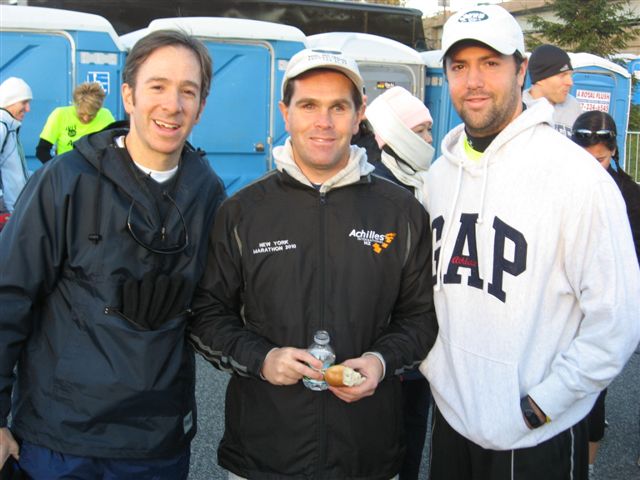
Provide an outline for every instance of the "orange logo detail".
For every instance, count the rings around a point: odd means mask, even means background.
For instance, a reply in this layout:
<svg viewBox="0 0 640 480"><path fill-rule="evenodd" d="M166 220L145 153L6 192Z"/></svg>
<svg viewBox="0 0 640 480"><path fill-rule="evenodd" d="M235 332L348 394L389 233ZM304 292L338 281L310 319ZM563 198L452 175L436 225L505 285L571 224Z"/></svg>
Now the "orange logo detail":
<svg viewBox="0 0 640 480"><path fill-rule="evenodd" d="M383 242L379 243L373 243L372 247L375 253L378 254L380 253L390 245L396 236L398 234L394 233L388 233L384 235L385 239Z"/></svg>

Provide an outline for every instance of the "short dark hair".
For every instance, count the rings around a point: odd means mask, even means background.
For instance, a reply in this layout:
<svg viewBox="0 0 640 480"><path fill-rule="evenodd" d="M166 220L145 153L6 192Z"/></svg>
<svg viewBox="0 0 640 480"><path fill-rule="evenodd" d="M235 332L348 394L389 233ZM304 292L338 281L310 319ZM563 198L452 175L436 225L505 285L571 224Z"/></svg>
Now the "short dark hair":
<svg viewBox="0 0 640 480"><path fill-rule="evenodd" d="M582 113L575 121L572 128L572 135L571 139L577 144L584 148L599 144L603 144L608 149L615 152L612 156L617 162L619 158L619 152L616 139L617 129L615 121L608 113L596 110ZM582 129L594 132L601 130L608 130L614 134L608 138L601 138L596 135L592 135L584 136L576 134L576 131Z"/></svg>
<svg viewBox="0 0 640 480"><path fill-rule="evenodd" d="M127 56L122 76L123 83L127 84L135 91L136 77L140 67L154 51L160 48L168 46L180 46L188 49L192 51L196 57L201 69L201 101L205 100L209 94L212 77L212 60L206 47L201 41L181 30L170 30L169 29L155 31L137 41Z"/></svg>
<svg viewBox="0 0 640 480"><path fill-rule="evenodd" d="M328 68L319 68L315 69L309 70L288 81L285 87L283 94L282 102L289 108L295 89L296 80L303 79L310 74L316 72L332 72L341 73L340 71ZM348 79L350 83L353 102L356 110L359 110L363 104L362 92L360 92L357 86L345 75L343 76Z"/></svg>

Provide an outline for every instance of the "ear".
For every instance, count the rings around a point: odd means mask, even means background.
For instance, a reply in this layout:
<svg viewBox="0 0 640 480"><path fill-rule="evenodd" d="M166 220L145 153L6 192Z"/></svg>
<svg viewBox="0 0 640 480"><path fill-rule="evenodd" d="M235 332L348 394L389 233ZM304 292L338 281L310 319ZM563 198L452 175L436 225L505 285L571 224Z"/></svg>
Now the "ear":
<svg viewBox="0 0 640 480"><path fill-rule="evenodd" d="M524 85L526 77L528 64L528 60L529 59L525 58L521 65L519 70L517 73L518 85L522 88Z"/></svg>
<svg viewBox="0 0 640 480"><path fill-rule="evenodd" d="M127 114L131 115L133 111L134 105L134 94L133 89L128 83L123 83L121 89L121 94L124 107Z"/></svg>
<svg viewBox="0 0 640 480"><path fill-rule="evenodd" d="M363 103L356 113L354 123L352 127L352 135L356 135L357 134L359 130L360 124L364 119L365 117L365 113L366 105Z"/></svg>
<svg viewBox="0 0 640 480"><path fill-rule="evenodd" d="M278 104L278 106L282 115L285 124L285 128L287 132L291 133L290 131L288 113L289 113L289 109L281 100Z"/></svg>

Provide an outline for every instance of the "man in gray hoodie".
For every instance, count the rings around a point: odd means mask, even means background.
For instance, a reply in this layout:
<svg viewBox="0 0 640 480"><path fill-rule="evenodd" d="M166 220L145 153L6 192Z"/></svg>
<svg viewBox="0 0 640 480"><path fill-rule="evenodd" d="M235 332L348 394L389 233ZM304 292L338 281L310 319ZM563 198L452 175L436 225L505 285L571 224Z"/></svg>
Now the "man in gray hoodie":
<svg viewBox="0 0 640 480"><path fill-rule="evenodd" d="M526 71L523 32L514 17L497 4L465 8L450 17L444 26L442 40L443 61L452 103L464 123L451 130L441 142L442 157L432 165L426 175L427 207L433 231L434 300L440 329L436 343L421 367L430 384L435 403L429 479L434 480L587 480L587 416L600 392L621 371L640 339L640 269L627 258L636 258L624 203L616 185L601 167L553 128L553 107L545 100L524 109L521 93Z"/></svg>

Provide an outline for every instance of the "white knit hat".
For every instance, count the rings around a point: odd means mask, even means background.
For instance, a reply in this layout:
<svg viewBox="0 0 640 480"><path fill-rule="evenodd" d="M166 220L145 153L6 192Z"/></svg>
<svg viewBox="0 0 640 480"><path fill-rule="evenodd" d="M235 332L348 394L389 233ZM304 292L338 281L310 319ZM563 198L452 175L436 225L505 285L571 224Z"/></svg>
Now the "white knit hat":
<svg viewBox="0 0 640 480"><path fill-rule="evenodd" d="M432 123L433 120L429 110L424 103L404 88L399 86L395 86L375 98L371 104L367 106L365 115L372 125L374 129L376 140L381 149L389 141L389 137L393 136L394 130L393 126L399 122L405 125L408 129L412 129L418 125L425 123Z"/></svg>
<svg viewBox="0 0 640 480"><path fill-rule="evenodd" d="M17 77L10 77L0 84L0 107L5 108L16 103L26 100L30 100L33 98L31 89L25 81Z"/></svg>
<svg viewBox="0 0 640 480"><path fill-rule="evenodd" d="M365 116L372 126L379 146L387 145L407 164L416 172L425 171L429 168L434 152L434 148L419 135L412 131L412 128L421 123L433 121L428 109L418 98L414 97L405 89L401 87L394 87L375 99L366 109ZM405 182L394 173L401 182ZM382 157L385 164L384 151Z"/></svg>

